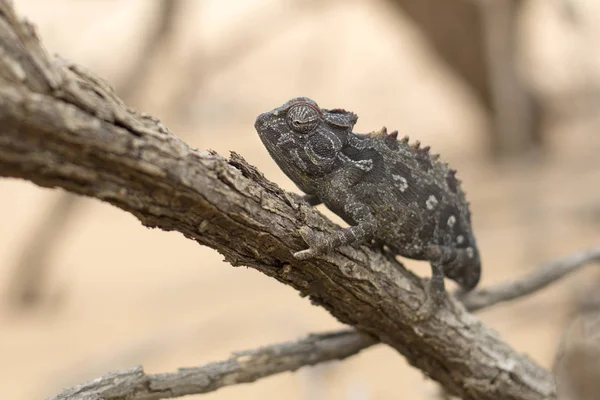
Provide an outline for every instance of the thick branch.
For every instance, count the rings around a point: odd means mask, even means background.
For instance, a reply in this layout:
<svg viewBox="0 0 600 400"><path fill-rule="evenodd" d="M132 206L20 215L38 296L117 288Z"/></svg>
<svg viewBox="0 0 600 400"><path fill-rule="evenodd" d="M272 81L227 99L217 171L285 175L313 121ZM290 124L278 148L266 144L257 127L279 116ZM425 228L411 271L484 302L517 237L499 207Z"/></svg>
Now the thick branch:
<svg viewBox="0 0 600 400"><path fill-rule="evenodd" d="M0 171L0 175L23 178L45 187L61 187L77 194L98 198L133 214L146 226L177 231L201 244L217 249L232 265L247 265L294 288L328 311L339 320L371 335L402 353L409 362L442 384L449 392L470 400L514 399L527 400L555 398L555 387L550 374L503 342L497 335L470 314L457 302L450 300L433 319L414 323L415 312L425 299L422 282L393 259L365 247L344 249L320 259L300 262L291 255L306 246L297 231L302 226L330 233L337 227L314 209L292 203L287 195L236 154L229 162L220 156L191 149L154 119L136 114L123 104L106 84L75 66L49 61L30 27L19 24L7 0L0 0Z"/></svg>
<svg viewBox="0 0 600 400"><path fill-rule="evenodd" d="M176 373L154 374L146 374L140 366L126 371L116 372L64 391L56 397L48 400L107 400L116 399L139 400L156 400L210 392L226 386L252 382L264 377L287 371L294 371L304 366L335 360L340 360L357 353L362 349L376 342L374 338L348 330L332 334L312 335L300 341L267 346L259 349L237 353L227 361L212 363L200 367L180 369Z"/></svg>

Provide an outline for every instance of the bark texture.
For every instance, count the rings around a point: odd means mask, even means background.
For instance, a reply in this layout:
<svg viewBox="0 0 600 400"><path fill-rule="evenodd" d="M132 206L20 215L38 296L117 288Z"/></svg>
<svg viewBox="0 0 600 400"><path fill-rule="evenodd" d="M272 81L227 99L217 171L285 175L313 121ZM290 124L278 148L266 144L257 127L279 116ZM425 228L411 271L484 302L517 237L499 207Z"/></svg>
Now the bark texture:
<svg viewBox="0 0 600 400"><path fill-rule="evenodd" d="M513 349L454 300L449 300L435 317L425 322L414 323L414 314L425 298L422 281L395 260L365 247L345 248L331 255L310 261L297 261L291 254L306 247L297 230L306 225L315 230L330 232L338 228L314 209L302 205L271 182L234 152L229 161L218 155L192 149L166 129L159 121L147 115L140 115L127 108L106 83L72 64L48 57L31 26L18 20L9 1L0 0L0 176L24 178L44 187L60 187L72 192L106 201L136 216L145 226L180 232L189 238L219 251L234 266L247 265L295 289L344 323L349 324L398 350L413 365L443 385L449 393L471 400L514 399L527 400L555 398L555 386L550 373ZM250 126L248 134L255 134Z"/></svg>

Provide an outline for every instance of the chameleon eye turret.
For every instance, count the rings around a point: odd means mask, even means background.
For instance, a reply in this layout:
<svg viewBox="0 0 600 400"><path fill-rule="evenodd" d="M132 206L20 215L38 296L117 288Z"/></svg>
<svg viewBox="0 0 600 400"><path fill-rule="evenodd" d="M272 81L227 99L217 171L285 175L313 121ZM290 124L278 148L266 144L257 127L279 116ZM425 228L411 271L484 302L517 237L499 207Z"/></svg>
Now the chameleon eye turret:
<svg viewBox="0 0 600 400"><path fill-rule="evenodd" d="M306 134L311 132L318 126L320 118L320 113L316 108L309 104L304 102L300 102L291 106L287 112L286 121L288 125L295 133Z"/></svg>

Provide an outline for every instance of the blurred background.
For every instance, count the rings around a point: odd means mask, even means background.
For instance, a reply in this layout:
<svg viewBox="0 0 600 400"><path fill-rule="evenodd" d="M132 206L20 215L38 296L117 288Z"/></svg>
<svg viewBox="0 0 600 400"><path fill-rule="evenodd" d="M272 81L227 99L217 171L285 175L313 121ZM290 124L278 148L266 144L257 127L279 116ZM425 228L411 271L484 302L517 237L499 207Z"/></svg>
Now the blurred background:
<svg viewBox="0 0 600 400"><path fill-rule="evenodd" d="M14 0L18 13L35 24L49 53L77 62L108 81L128 104L141 112L151 113L194 148L215 150L226 157L230 150L238 152L286 190L298 191L270 159L253 128L255 116L297 96L309 96L326 108L344 108L360 114L356 130L363 133L385 126L430 146L458 170L472 207L474 226L484 262L484 287L523 275L540 264L600 244L600 116L600 2L588 0L251 0ZM99 201L74 197L62 191L42 189L23 181L0 179L0 375L3 397L15 400L41 399L110 371L142 364L148 372L163 372L225 359L233 352L301 337L308 333L339 328L341 324L292 290L248 268L232 268L215 252L175 234L144 228L134 217ZM263 398L371 400L396 398L435 399L438 389L392 350L378 345L344 362L326 364L203 395L203 399ZM579 299L600 290L596 272L589 268L534 296L478 314L510 344L544 366L551 367L561 333L577 310ZM420 275L430 275L427 263L405 262Z"/></svg>

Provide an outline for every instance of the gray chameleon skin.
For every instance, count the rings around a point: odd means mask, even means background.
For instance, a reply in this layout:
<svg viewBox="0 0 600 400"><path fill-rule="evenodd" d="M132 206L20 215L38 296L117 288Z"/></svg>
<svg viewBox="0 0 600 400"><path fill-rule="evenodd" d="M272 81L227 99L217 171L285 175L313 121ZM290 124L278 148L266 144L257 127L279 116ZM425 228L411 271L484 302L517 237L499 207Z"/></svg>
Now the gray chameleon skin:
<svg viewBox="0 0 600 400"><path fill-rule="evenodd" d="M454 280L466 291L473 289L479 282L481 271L480 257L472 230L469 207L454 171L439 161L439 156L429 154L429 147L421 148L418 141L411 145L406 137L397 141L397 131L387 134L386 128L367 134L355 134L352 130L358 118L354 113L340 109L321 109L312 99L300 97L291 100L280 107L257 117L255 127L267 150L285 174L305 193L304 199L312 205L323 203L351 226L324 237L304 228L300 231L309 248L294 254L295 258L304 260L327 253L341 246L369 240L388 247L393 254L419 260L428 260L433 268L427 299L417 313L423 320L434 314L445 295L444 276Z"/></svg>

